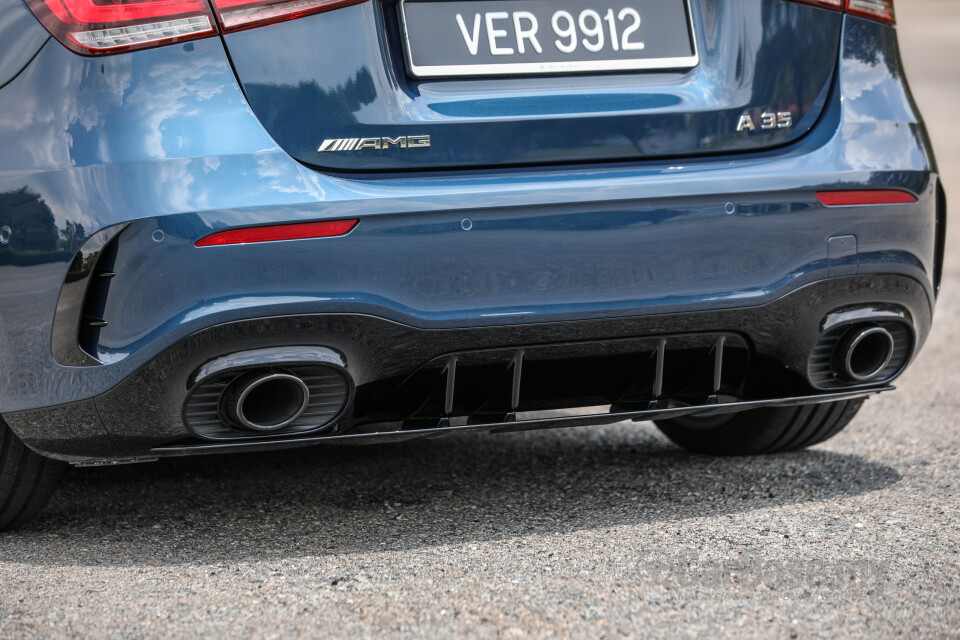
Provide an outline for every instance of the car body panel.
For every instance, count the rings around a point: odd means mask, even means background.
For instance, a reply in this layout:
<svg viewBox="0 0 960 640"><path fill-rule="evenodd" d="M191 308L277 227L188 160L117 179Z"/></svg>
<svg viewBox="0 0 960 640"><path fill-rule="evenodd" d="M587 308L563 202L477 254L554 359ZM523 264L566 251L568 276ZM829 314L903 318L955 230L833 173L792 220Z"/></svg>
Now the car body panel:
<svg viewBox="0 0 960 640"><path fill-rule="evenodd" d="M701 63L688 71L472 79L466 78L415 80L407 76L395 2L371 2L263 28L227 34L224 40L252 108L278 143L288 154L309 165L349 171L406 170L445 167L482 167L691 156L761 149L798 139L813 127L826 101L836 64L842 21L841 14L801 4L760 0L702 0L692 3L692 21ZM325 139L374 138L430 135L431 147L418 149L373 149L332 153L318 150ZM763 112L790 114L792 126L760 129ZM755 119L757 129L747 135L737 127L745 113Z"/></svg>
<svg viewBox="0 0 960 640"><path fill-rule="evenodd" d="M21 0L3 0L0 4L0 42L3 42L3 53L0 57L0 87L4 86L20 73L51 36L33 16Z"/></svg>

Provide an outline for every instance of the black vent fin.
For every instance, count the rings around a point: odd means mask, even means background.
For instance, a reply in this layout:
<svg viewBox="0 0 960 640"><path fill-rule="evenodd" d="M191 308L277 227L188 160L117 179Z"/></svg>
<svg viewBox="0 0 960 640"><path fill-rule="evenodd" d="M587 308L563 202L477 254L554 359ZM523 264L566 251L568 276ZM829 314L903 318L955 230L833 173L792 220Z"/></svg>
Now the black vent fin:
<svg viewBox="0 0 960 640"><path fill-rule="evenodd" d="M101 330L107 327L108 323L104 318L110 284L117 274L114 270L118 253L118 244L119 236L115 236L103 247L93 273L95 277L91 278L84 299L78 336L78 342L80 349L94 358L98 358L99 345Z"/></svg>

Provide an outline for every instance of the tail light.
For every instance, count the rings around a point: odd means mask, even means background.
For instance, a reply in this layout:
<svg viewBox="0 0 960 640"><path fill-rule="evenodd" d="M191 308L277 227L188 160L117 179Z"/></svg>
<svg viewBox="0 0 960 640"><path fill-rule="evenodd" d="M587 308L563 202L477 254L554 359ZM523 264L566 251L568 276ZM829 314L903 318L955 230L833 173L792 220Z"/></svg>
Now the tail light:
<svg viewBox="0 0 960 640"><path fill-rule="evenodd" d="M846 12L849 13L877 19L890 24L896 23L893 0L847 0Z"/></svg>
<svg viewBox="0 0 960 640"><path fill-rule="evenodd" d="M255 0L211 0L216 9L223 28L226 32L245 29L288 20L364 2L367 0L291 0L279 2L266 2Z"/></svg>
<svg viewBox="0 0 960 640"><path fill-rule="evenodd" d="M881 21L890 24L895 24L894 0L793 0L803 3L836 10Z"/></svg>
<svg viewBox="0 0 960 640"><path fill-rule="evenodd" d="M218 19L223 31L233 31L292 19L363 2L368 0L294 0L267 2L252 0L211 0L217 14L216 18L206 0L24 0L32 12L56 39L71 50L84 55L103 55L181 42L219 34Z"/></svg>
<svg viewBox="0 0 960 640"><path fill-rule="evenodd" d="M213 16L205 0L135 0L128 2L112 2L100 0L26 0L27 5L46 28L60 42L77 53L92 55L119 52L206 37L217 33Z"/></svg>

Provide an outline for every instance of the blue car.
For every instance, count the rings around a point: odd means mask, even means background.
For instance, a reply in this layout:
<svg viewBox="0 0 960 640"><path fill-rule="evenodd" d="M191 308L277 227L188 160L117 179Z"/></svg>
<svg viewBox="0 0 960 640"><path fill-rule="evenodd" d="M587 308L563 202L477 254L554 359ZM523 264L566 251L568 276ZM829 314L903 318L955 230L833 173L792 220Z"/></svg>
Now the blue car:
<svg viewBox="0 0 960 640"><path fill-rule="evenodd" d="M477 431L498 432L653 420L673 442L695 453L741 455L790 451L825 441L851 421L866 398L891 389L929 334L943 264L946 200L927 133L905 80L890 0L0 0L0 529L21 525L37 515L65 467L147 462L167 457L283 449L330 443L382 443Z"/></svg>

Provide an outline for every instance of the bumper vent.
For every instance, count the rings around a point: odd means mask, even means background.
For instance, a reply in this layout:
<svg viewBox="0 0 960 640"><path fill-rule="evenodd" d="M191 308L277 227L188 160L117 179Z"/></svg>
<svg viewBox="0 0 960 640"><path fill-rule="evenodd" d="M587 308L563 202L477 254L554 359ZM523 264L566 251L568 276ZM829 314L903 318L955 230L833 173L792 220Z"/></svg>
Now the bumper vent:
<svg viewBox="0 0 960 640"><path fill-rule="evenodd" d="M95 267L90 275L86 294L83 305L78 333L78 342L81 349L92 356L97 357L101 330L109 324L103 319L111 282L116 275L114 269L117 257L119 236L115 236L103 247Z"/></svg>
<svg viewBox="0 0 960 640"><path fill-rule="evenodd" d="M934 268L934 284L936 296L939 296L942 280L945 255L947 224L947 197L942 184L938 179L936 191L936 238Z"/></svg>
<svg viewBox="0 0 960 640"><path fill-rule="evenodd" d="M52 353L59 364L70 366L98 366L102 364L98 356L101 329L107 326L104 316L110 286L116 274L114 270L118 255L120 235L130 224L124 223L103 229L88 239L76 254L70 265L67 276L62 286L53 325L52 340Z"/></svg>

